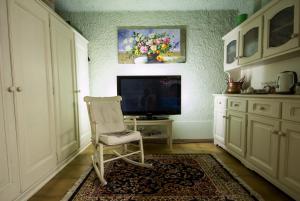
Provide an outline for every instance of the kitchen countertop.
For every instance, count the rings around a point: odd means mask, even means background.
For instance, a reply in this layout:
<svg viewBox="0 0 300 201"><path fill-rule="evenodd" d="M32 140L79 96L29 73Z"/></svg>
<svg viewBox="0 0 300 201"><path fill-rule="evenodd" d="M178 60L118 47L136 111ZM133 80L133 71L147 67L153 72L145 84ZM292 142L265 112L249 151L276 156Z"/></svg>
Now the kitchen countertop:
<svg viewBox="0 0 300 201"><path fill-rule="evenodd" d="M300 95L292 95L276 94L213 94L213 96L220 96L237 97L241 97L258 98L276 98L293 99L300 99Z"/></svg>

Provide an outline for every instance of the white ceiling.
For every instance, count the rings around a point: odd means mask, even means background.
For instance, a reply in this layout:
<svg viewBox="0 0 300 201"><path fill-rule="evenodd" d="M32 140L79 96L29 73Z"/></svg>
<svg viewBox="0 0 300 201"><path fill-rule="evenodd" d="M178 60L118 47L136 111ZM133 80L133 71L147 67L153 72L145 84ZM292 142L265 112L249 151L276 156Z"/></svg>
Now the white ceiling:
<svg viewBox="0 0 300 201"><path fill-rule="evenodd" d="M201 10L237 10L241 13L251 13L253 9L255 0L56 0L56 9L63 11L78 12L101 11L178 11Z"/></svg>

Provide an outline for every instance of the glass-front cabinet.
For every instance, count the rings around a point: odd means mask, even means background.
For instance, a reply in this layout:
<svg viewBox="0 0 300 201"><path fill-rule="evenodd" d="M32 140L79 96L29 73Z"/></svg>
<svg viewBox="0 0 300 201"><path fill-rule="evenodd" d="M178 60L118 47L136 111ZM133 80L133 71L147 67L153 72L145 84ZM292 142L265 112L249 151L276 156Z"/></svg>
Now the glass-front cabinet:
<svg viewBox="0 0 300 201"><path fill-rule="evenodd" d="M258 16L258 17L252 20L248 23L244 25L242 25L240 32L239 57L238 55L239 60L239 64L245 64L260 59L262 56L262 28L263 20L261 16Z"/></svg>
<svg viewBox="0 0 300 201"><path fill-rule="evenodd" d="M224 70L226 71L231 70L238 67L238 44L239 30L236 29L229 34L223 37L224 43Z"/></svg>
<svg viewBox="0 0 300 201"><path fill-rule="evenodd" d="M264 49L263 56L267 57L271 55L284 52L294 48L299 47L299 0L283 0L285 1L280 1L264 13L264 19L265 28L264 33Z"/></svg>

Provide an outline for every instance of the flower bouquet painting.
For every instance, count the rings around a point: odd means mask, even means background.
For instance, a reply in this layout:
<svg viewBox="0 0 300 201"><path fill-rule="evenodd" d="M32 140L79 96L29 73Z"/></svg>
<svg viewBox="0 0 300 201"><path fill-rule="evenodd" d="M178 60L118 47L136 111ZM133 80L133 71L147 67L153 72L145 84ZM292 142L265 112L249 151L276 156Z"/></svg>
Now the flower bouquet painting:
<svg viewBox="0 0 300 201"><path fill-rule="evenodd" d="M118 59L120 64L143 64L156 63L160 64L167 63L183 63L186 61L185 52L185 30L182 28L118 28Z"/></svg>

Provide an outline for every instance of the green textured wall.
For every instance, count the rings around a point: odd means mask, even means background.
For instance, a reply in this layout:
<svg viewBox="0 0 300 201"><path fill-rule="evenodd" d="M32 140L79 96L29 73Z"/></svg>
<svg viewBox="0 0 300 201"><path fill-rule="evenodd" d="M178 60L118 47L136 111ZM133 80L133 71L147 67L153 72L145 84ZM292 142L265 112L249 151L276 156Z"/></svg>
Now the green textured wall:
<svg viewBox="0 0 300 201"><path fill-rule="evenodd" d="M89 54L91 59L90 66L90 84L92 96L107 96L116 95L116 75L182 75L182 114L170 117L174 120L174 138L187 139L207 139L212 138L213 102L212 94L221 92L225 87L223 68L223 47L222 36L234 27L234 17L238 11L192 11L126 12L87 12L61 13L61 15L80 31L90 41L89 48ZM117 27L123 26L162 26L164 25L170 26L177 25L185 25L187 28L187 61L183 64L160 64L132 65L118 64L117 51Z"/></svg>

